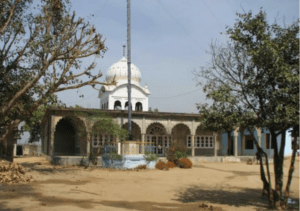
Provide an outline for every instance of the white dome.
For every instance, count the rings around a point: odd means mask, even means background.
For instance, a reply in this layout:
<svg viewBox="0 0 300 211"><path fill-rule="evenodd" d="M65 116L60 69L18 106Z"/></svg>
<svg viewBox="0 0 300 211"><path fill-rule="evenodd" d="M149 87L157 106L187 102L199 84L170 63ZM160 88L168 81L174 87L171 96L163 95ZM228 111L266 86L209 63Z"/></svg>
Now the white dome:
<svg viewBox="0 0 300 211"><path fill-rule="evenodd" d="M107 73L106 76L106 80L108 83L113 82L114 78L117 83L128 81L128 68L127 59L124 57L122 57L121 60L114 64L109 68ZM131 64L131 80L132 82L136 82L139 84L141 80L141 74L138 68L133 64Z"/></svg>

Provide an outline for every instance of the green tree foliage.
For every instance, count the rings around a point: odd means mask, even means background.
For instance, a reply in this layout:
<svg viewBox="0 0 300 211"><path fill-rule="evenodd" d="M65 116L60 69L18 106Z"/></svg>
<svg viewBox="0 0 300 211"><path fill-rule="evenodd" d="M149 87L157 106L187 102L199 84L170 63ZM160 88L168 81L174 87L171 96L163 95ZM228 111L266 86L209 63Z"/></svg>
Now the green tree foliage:
<svg viewBox="0 0 300 211"><path fill-rule="evenodd" d="M69 0L42 0L33 13L27 9L33 4L31 0L9 0L0 2L0 99L0 145L7 145L8 137L13 133L20 123L30 117L35 110L42 106L47 106L58 103L55 93L66 90L75 89L88 85L94 86L98 84L104 84L96 80L102 76L101 72L95 71L96 63L94 62L83 67L82 63L83 59L94 55L98 57L103 55L106 50L102 36L95 31L97 30L82 18L77 18L74 12L70 14L70 4Z"/></svg>
<svg viewBox="0 0 300 211"><path fill-rule="evenodd" d="M109 114L103 111L99 110L89 109L75 108L75 116L80 117L84 117L87 128L91 128L92 129L88 131L87 132L85 127L81 128L79 128L79 137L81 134L83 135L87 134L91 138L90 142L92 141L92 137L95 135L102 134L108 134L112 135L117 138L122 142L124 140L128 139L129 134L127 130L120 127ZM100 147L99 147L97 152L96 153L91 150L89 157L94 159L90 160L95 163L95 160L100 153ZM75 121L81 121L80 118L76 118L78 119L74 119ZM92 143L90 143L90 146L92 146ZM80 124L79 122L77 123Z"/></svg>
<svg viewBox="0 0 300 211"><path fill-rule="evenodd" d="M199 105L199 110L204 116L203 122L206 126L214 128L216 130L226 131L226 128L231 129L227 122L232 122L232 127L239 126L249 130L253 134L253 128L266 128L270 131L272 144L274 145L274 167L275 179L274 192L272 188L269 169L267 163L268 179L265 176L264 169L261 163L261 177L264 183L264 189L268 190L268 195L270 206L279 208L286 206L286 201L279 200L284 197L287 199L288 195L288 190L283 196L283 169L285 138L286 131L290 128L299 129L299 31L298 22L292 24L284 28L277 24L269 24L266 20L266 16L265 12L261 11L254 16L251 12L244 14L237 14L238 17L233 27L227 27L227 33L231 40L225 45L219 45L213 42L210 47L211 62L208 66L195 73L197 77L204 79L205 83L200 83L207 94L206 97L214 102L212 106ZM258 144L257 140L255 141L258 151L257 155L260 159L264 156L267 160L267 155ZM277 137L281 134L281 140L279 146L277 144Z"/></svg>
<svg viewBox="0 0 300 211"><path fill-rule="evenodd" d="M42 121L47 109L54 106L60 108L64 108L64 105L61 103L57 103L57 104L49 106L45 106L43 105L39 107L34 111L32 113L29 118L27 118L24 122L24 124L21 129L22 129L21 132L27 131L30 134L29 139L29 143L37 142L41 140L42 134L41 125ZM76 105L76 109L77 107L79 105Z"/></svg>

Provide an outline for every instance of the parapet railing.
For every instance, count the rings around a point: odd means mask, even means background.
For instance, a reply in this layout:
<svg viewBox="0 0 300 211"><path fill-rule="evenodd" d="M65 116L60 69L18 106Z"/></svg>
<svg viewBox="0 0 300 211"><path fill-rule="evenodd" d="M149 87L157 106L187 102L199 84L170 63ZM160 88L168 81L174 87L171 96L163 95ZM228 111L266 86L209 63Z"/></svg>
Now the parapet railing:
<svg viewBox="0 0 300 211"><path fill-rule="evenodd" d="M154 153L155 151L155 147L154 147L152 142L148 142L132 141L123 141L121 144L121 151L123 155L128 155L145 154L146 152L150 153Z"/></svg>

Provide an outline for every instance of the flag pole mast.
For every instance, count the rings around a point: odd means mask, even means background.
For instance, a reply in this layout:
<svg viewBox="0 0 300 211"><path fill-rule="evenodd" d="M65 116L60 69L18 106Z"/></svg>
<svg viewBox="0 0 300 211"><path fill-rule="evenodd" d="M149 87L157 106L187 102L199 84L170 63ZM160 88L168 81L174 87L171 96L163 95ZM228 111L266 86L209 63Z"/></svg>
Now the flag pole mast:
<svg viewBox="0 0 300 211"><path fill-rule="evenodd" d="M131 44L130 21L131 23L130 16L130 0L127 0L127 56L128 74L128 126L129 136L129 140L132 140L132 134L131 117L131 112L132 108L131 101Z"/></svg>

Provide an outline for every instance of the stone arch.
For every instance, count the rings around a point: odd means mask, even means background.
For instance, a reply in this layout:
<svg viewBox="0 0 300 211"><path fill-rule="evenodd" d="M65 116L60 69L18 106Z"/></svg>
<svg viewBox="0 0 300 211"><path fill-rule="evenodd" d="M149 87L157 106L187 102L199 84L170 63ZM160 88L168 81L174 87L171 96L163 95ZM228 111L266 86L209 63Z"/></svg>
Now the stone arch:
<svg viewBox="0 0 300 211"><path fill-rule="evenodd" d="M168 134L167 133L167 131L164 125L160 123L156 122L154 122L149 125L148 126L146 130L146 134L162 135Z"/></svg>
<svg viewBox="0 0 300 211"><path fill-rule="evenodd" d="M167 135L167 131L164 125L160 123L156 122L154 122L149 125L148 126L146 130L146 139L145 141L149 143L150 141L152 144L152 146L150 147L145 148L145 151L152 152L150 153L155 153L159 156L165 156L166 151L169 146L170 146L171 140L171 136L169 135Z"/></svg>
<svg viewBox="0 0 300 211"><path fill-rule="evenodd" d="M54 139L54 155L68 156L81 155L86 155L87 151L87 133L85 124L83 120L75 116L67 116L60 119L55 126Z"/></svg>
<svg viewBox="0 0 300 211"><path fill-rule="evenodd" d="M131 121L132 125L131 123L132 130L133 140L136 141L141 141L141 130L140 126L136 123L137 122ZM128 129L128 122L124 123L126 124L123 124L122 128L126 129L127 131Z"/></svg>
<svg viewBox="0 0 300 211"><path fill-rule="evenodd" d="M135 111L143 111L143 106L141 102L137 102L135 106Z"/></svg>
<svg viewBox="0 0 300 211"><path fill-rule="evenodd" d="M171 132L172 136L173 144L176 144L180 146L181 147L187 147L187 138L190 134L191 136L191 131L189 127L186 124L180 123L173 127Z"/></svg>
<svg viewBox="0 0 300 211"><path fill-rule="evenodd" d="M114 103L114 110L122 110L122 105L120 101L118 100L117 99Z"/></svg>

